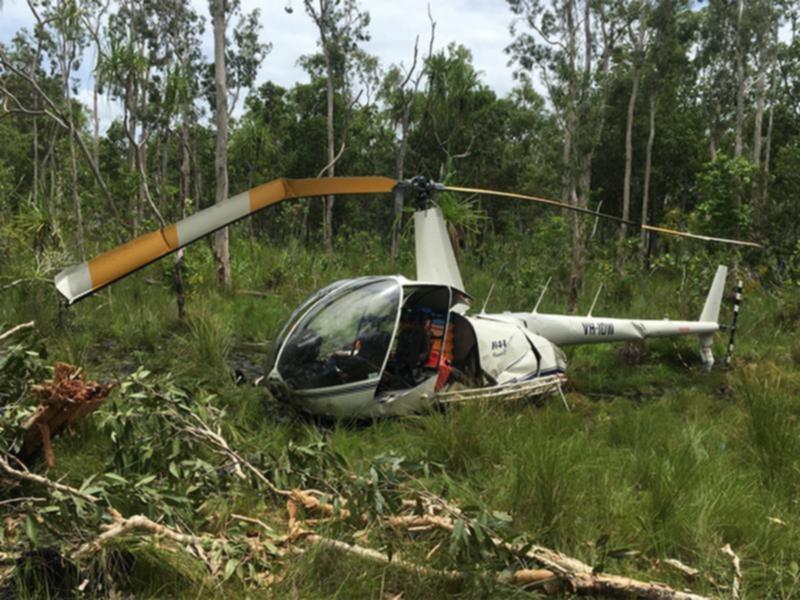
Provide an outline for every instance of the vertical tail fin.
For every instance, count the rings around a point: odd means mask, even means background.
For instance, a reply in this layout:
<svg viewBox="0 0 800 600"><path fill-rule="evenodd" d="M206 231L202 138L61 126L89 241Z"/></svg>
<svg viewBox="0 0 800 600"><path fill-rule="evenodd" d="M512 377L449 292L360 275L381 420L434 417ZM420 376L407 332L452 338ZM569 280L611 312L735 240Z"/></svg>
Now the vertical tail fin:
<svg viewBox="0 0 800 600"><path fill-rule="evenodd" d="M726 266L720 265L717 270L703 308L699 321L706 322L718 323L721 304L728 270ZM713 333L700 335L700 353L703 366L706 371L710 371L714 364L714 357L711 347L713 340Z"/></svg>
<svg viewBox="0 0 800 600"><path fill-rule="evenodd" d="M719 318L720 308L724 291L728 270L726 266L720 265L717 270L700 316L699 321L717 323Z"/></svg>

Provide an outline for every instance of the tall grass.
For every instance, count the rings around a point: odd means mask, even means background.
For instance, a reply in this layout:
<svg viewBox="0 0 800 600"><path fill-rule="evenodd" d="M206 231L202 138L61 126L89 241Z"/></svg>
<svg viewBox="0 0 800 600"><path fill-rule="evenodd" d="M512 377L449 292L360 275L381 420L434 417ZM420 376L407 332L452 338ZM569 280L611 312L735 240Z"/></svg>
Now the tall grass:
<svg viewBox="0 0 800 600"><path fill-rule="evenodd" d="M187 322L178 323L167 270L160 264L64 311L46 286L8 290L0 303L0 321L11 324L34 318L52 359L81 363L91 375L118 379L140 363L155 373L174 372L182 384L198 393L216 392L238 447L266 462L291 442L302 444L324 438L355 467L386 451L442 465L442 475L435 468L425 485L462 503L510 513L514 534L545 543L594 564L602 563L605 549L631 548L642 553L640 559L606 559L606 569L686 585L672 574L652 571L651 559L676 558L705 570L720 582L730 581L730 564L718 549L729 542L741 557L747 597L792 598L800 593L800 519L796 506L800 474L800 413L796 299L786 292L746 291L733 372L699 373L695 339L650 341L636 365L610 345L569 349L572 413L552 399L541 409L523 401L501 405L477 404L449 411L367 425L321 428L279 407L259 388L232 385L229 363L236 344L271 340L295 305L315 289L334 280L376 272L414 274L409 238L397 265L389 262L385 241L360 234L355 245L339 244L341 251L333 256L292 243L282 247L233 241L235 284L231 292L216 291L210 254L200 246L189 250ZM405 597L514 595L514 591L481 587L476 583L454 590L438 582L341 559L324 552L310 552L291 564L266 597L374 597L380 592L405 592ZM618 285L600 262L590 266L579 306L588 307L600 279L607 284L595 311L596 315L696 317L710 279L681 282L681 274L663 269L640 279L634 274ZM510 245L494 239L491 253L462 257L464 280L480 306L494 279L497 283L488 310L531 308L548 273L541 259L549 249L534 252L523 238ZM240 590L208 590L197 564L165 565L178 571L172 578L158 568L162 557L151 548L138 548L130 586L144 596L237 594ZM103 443L89 421L80 425L77 437L56 440L57 473L78 484L103 463ZM561 264L541 310L562 311L567 280ZM229 504L245 514L265 509L256 495L236 491ZM431 549L402 538L390 540L406 555L424 557ZM692 584L698 592L717 592L702 580ZM439 550L431 560L446 563L446 553ZM211 508L229 500L223 496L208 501ZM87 445L95 449L83 460Z"/></svg>

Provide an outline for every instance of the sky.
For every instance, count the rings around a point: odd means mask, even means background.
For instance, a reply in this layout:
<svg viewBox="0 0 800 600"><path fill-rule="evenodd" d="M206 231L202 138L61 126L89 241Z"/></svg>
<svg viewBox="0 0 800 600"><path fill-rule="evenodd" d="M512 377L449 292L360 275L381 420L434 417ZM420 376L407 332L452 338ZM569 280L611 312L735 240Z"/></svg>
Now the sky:
<svg viewBox="0 0 800 600"><path fill-rule="evenodd" d="M432 15L437 24L434 49L442 49L455 40L472 51L476 68L481 72L483 81L502 97L513 88L514 82L504 49L511 41L509 27L513 17L505 0L361 0L361 7L369 12L371 19L369 30L372 39L363 46L366 51L378 57L382 67L402 63L407 66L412 62L415 37L420 35L420 52L426 52L430 29L427 10L430 1ZM316 51L317 32L311 20L305 13L302 0L242 0L244 11L261 8L261 41L272 43L272 49L261 66L257 83L271 81L290 88L295 82L308 82L308 76L297 64L299 57ZM31 28L33 20L25 0L4 0L0 9L0 42L7 42L23 27ZM89 48L81 71L78 98L91 106L91 66L94 62L94 51ZM207 0L191 0L198 12L206 17L207 22L203 45L205 54L211 59L213 46ZM103 129L122 111L116 102L103 98L99 104ZM288 4L293 10L290 15L285 9Z"/></svg>

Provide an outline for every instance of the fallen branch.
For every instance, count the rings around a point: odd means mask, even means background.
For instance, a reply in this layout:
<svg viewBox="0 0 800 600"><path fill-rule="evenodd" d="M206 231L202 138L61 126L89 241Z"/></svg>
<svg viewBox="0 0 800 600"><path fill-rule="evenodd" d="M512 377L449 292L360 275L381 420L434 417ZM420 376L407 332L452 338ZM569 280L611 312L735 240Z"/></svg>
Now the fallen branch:
<svg viewBox="0 0 800 600"><path fill-rule="evenodd" d="M663 559L655 561L656 566L665 566L689 579L694 579L700 574L700 570L689 566L676 559Z"/></svg>
<svg viewBox="0 0 800 600"><path fill-rule="evenodd" d="M30 322L20 324L7 331L4 333L0 334L0 341L2 341L16 333L21 330L28 329L33 327L35 323L34 321L28 321Z"/></svg>
<svg viewBox="0 0 800 600"><path fill-rule="evenodd" d="M544 569L523 569L515 572L511 577L511 584L525 587L530 590L542 587L547 594L554 594L562 589L562 582L560 578L551 571Z"/></svg>
<svg viewBox="0 0 800 600"><path fill-rule="evenodd" d="M495 545L543 565L547 569L525 570L518 571L512 578L512 582L517 582L522 585L537 583L544 585L545 571L555 578L568 585L572 592L583 595L610 595L622 597L633 597L656 600L706 600L706 597L676 590L664 584L644 582L626 577L602 573L594 573L592 567L579 560L541 546L533 546L522 554L519 548L494 536L492 540ZM450 518L428 514L419 516L398 516L389 518L388 523L396 527L418 527L430 524L451 533L455 525ZM450 505L446 505L450 511L456 511L460 516L460 511Z"/></svg>
<svg viewBox="0 0 800 600"><path fill-rule="evenodd" d="M634 597L649 600L709 600L708 597L676 590L664 584L643 582L626 577L601 573L575 573L566 578L567 582L574 592L581 595L607 595L627 598Z"/></svg>
<svg viewBox="0 0 800 600"><path fill-rule="evenodd" d="M53 481L47 478L30 472L26 470L24 471L13 468L3 456L0 456L0 472L16 480L34 483L55 491L70 495L84 500L88 502L95 503L99 501L98 497L88 494L68 485Z"/></svg>
<svg viewBox="0 0 800 600"><path fill-rule="evenodd" d="M19 503L32 502L42 502L46 501L46 498L38 497L27 496L23 497L18 497L0 500L0 506Z"/></svg>
<svg viewBox="0 0 800 600"><path fill-rule="evenodd" d="M261 483L274 494L285 497L292 497L293 493L288 490L281 490L258 469L234 450L223 437L220 431L212 431L200 417L192 413L190 415L197 425L187 425L183 431L199 440L204 441L219 453L229 458L234 465L234 471L239 478L246 479L244 469L250 472Z"/></svg>
<svg viewBox="0 0 800 600"><path fill-rule="evenodd" d="M166 538L182 545L192 545L201 544L208 541L206 538L185 534L169 527L155 522L147 517L140 515L124 518L112 509L112 513L116 523L93 540L82 545L78 549L72 556L75 560L80 560L96 553L110 540L134 532L142 532L148 535Z"/></svg>
<svg viewBox="0 0 800 600"><path fill-rule="evenodd" d="M311 494L309 490L286 490L279 488L257 468L231 447L219 431L213 431L198 415L190 414L195 424L188 424L184 427L183 431L199 440L204 441L219 453L227 457L234 465L234 471L241 480L246 478L244 471L249 471L260 482L275 495L295 500L307 510L316 510L332 516L337 515L345 519L350 518L350 512L344 508L338 508L331 504L323 502Z"/></svg>
<svg viewBox="0 0 800 600"><path fill-rule="evenodd" d="M432 576L454 581L462 580L464 575L457 571L444 571L430 568L396 558L390 559L387 555L372 549L321 536L316 534L309 534L304 537L308 542L371 562L396 568L422 576Z"/></svg>
<svg viewBox="0 0 800 600"><path fill-rule="evenodd" d="M298 502L307 510L315 510L332 516L337 515L346 520L350 518L351 513L348 509L341 507L338 508L331 504L323 502L306 491L295 489L291 493L293 499Z"/></svg>
<svg viewBox="0 0 800 600"><path fill-rule="evenodd" d="M740 559L732 549L731 544L727 544L721 548L721 552L730 558L734 571L734 577L731 592L731 597L735 600L739 600L741 596L740 594L742 581L742 575L740 565Z"/></svg>

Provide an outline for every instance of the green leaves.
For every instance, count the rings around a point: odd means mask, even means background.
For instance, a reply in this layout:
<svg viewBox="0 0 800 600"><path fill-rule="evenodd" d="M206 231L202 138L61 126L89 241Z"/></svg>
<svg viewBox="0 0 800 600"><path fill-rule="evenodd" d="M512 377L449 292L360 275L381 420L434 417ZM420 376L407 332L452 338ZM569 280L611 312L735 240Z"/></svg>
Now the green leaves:
<svg viewBox="0 0 800 600"><path fill-rule="evenodd" d="M749 237L752 224L752 206L747 200L756 168L746 157L732 158L720 153L715 159L705 165L702 172L697 176L700 203L695 210L694 217L698 222L701 231L708 234L731 237Z"/></svg>

